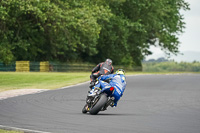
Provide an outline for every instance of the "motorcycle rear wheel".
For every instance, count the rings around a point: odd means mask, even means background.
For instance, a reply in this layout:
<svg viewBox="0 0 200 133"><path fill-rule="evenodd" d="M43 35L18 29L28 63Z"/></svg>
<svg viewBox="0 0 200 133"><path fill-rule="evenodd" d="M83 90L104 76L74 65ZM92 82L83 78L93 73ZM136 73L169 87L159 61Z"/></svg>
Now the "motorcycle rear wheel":
<svg viewBox="0 0 200 133"><path fill-rule="evenodd" d="M89 110L90 114L94 115L98 114L99 111L104 107L107 102L107 98L108 99L106 94L101 94L99 99L97 103Z"/></svg>

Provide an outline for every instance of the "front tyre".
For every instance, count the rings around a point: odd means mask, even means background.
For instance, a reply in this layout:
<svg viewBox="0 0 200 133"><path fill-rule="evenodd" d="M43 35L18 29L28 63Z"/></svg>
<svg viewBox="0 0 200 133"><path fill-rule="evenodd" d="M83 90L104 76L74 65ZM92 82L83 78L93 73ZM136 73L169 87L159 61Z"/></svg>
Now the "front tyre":
<svg viewBox="0 0 200 133"><path fill-rule="evenodd" d="M83 107L82 112L83 114L87 113L86 107L89 106L87 104Z"/></svg>
<svg viewBox="0 0 200 133"><path fill-rule="evenodd" d="M104 107L107 102L107 98L108 99L106 94L101 94L99 99L97 103L93 106L94 107L89 110L90 114L95 115Z"/></svg>

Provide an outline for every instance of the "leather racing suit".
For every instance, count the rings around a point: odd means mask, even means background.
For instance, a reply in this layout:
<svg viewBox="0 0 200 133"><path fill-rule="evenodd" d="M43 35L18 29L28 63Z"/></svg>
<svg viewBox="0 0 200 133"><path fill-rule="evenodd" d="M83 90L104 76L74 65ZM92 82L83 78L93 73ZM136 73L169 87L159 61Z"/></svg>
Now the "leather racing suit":
<svg viewBox="0 0 200 133"><path fill-rule="evenodd" d="M99 83L95 85L92 89L95 89L95 87L101 88L103 92L106 89L111 89L107 86L114 87L114 91L112 95L111 96L115 98L114 101L114 105L112 106L117 106L117 103L122 96L124 92L126 85L126 79L124 75L122 74L112 74L108 75L104 75L100 77L99 78ZM108 83L103 81L110 79L110 82Z"/></svg>
<svg viewBox="0 0 200 133"><path fill-rule="evenodd" d="M103 63L99 63L94 69L93 67L92 74L90 76L91 83L89 84L91 84L90 87L91 89L93 87L96 81L96 77L97 78L101 75L106 75L115 73L114 72L114 67L110 64L106 62L101 62Z"/></svg>

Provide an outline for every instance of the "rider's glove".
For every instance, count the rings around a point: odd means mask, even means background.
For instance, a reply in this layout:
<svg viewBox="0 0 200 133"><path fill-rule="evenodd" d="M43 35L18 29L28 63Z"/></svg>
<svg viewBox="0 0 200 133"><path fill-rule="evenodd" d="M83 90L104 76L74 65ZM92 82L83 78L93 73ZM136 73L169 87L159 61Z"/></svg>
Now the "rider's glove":
<svg viewBox="0 0 200 133"><path fill-rule="evenodd" d="M98 81L101 80L102 76L101 74L98 78Z"/></svg>

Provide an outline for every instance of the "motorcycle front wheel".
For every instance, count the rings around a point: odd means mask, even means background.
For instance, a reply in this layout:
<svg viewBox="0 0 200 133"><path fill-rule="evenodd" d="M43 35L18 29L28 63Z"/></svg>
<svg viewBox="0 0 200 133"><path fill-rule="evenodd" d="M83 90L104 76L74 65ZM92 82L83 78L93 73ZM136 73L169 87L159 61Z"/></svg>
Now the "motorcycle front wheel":
<svg viewBox="0 0 200 133"><path fill-rule="evenodd" d="M83 107L82 112L83 114L87 113L86 107L89 106L87 104Z"/></svg>
<svg viewBox="0 0 200 133"><path fill-rule="evenodd" d="M100 95L99 99L95 105L89 110L90 114L94 115L98 114L99 111L104 107L107 102L108 97L107 96L107 95L103 93L103 94Z"/></svg>

